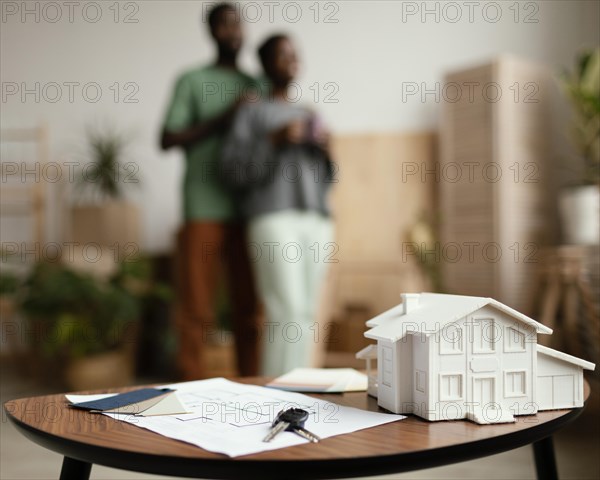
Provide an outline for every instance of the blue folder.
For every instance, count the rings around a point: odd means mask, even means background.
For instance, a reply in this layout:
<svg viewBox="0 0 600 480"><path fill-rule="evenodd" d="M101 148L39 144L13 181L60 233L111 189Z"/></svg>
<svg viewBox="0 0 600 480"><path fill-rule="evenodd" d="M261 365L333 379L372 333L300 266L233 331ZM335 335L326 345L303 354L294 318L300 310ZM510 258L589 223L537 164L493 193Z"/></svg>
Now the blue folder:
<svg viewBox="0 0 600 480"><path fill-rule="evenodd" d="M70 404L71 407L87 410L100 411L110 411L119 409L133 404L137 404L157 397L165 395L174 391L173 389L166 388L162 389L150 388L144 388L116 395L103 399Z"/></svg>

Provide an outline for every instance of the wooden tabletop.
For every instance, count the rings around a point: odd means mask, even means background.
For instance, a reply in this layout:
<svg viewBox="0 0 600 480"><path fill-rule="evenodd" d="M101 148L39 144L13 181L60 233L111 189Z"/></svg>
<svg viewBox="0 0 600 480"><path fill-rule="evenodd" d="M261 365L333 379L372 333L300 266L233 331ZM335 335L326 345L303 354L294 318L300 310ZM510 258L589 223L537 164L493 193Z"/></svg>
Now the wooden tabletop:
<svg viewBox="0 0 600 480"><path fill-rule="evenodd" d="M429 422L412 415L403 420L348 434L327 438L316 444L306 444L234 458L208 451L105 416L69 408L64 393L9 401L4 406L9 418L21 432L33 441L66 456L93 463L151 473L184 476L208 476L214 478L231 478L243 471L250 475L255 469L263 478L281 476L282 464L299 477L307 476L307 472L320 472L314 478L329 478L398 472L458 462L508 450L542 439L575 419L583 409L546 411L533 415L516 417L516 424L478 425L468 421L451 421ZM376 400L364 392L340 394L312 394L317 398L343 405L374 411L380 411ZM252 384L265 385L267 378L242 378L235 381ZM97 393L124 391L128 389L118 389L81 393ZM585 383L585 398L589 397L589 384Z"/></svg>

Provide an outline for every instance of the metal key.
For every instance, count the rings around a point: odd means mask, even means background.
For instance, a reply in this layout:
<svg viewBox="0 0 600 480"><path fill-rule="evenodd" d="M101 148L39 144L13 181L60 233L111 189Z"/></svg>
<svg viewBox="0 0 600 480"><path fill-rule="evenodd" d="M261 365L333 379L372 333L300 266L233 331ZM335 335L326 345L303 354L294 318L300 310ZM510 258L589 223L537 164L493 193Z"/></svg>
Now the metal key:
<svg viewBox="0 0 600 480"><path fill-rule="evenodd" d="M305 429L304 425L310 413L305 410L297 408L291 408L289 409L280 411L273 422L269 434L264 438L263 442L269 442L282 431L291 431L310 441L311 442L316 443L320 441L319 437Z"/></svg>

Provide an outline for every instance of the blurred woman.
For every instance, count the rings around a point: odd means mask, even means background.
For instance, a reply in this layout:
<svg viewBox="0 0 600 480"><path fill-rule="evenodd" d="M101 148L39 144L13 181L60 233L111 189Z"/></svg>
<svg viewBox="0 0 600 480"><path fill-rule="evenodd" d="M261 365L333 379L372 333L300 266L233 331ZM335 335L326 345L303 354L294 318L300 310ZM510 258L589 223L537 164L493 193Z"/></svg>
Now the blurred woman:
<svg viewBox="0 0 600 480"><path fill-rule="evenodd" d="M295 102L296 92L289 99L288 92L298 70L297 53L291 40L286 35L276 35L267 39L259 49L259 56L272 90L257 101L243 105L238 111L229 137L224 146L221 169L226 181L238 190L241 209L249 222L249 246L258 288L265 310L267 322L262 330L262 374L272 376L282 374L296 367L309 366L318 330L315 319L319 295L328 261L334 248L332 241L333 229L326 195L332 182L332 169L327 146L328 135L315 113Z"/></svg>

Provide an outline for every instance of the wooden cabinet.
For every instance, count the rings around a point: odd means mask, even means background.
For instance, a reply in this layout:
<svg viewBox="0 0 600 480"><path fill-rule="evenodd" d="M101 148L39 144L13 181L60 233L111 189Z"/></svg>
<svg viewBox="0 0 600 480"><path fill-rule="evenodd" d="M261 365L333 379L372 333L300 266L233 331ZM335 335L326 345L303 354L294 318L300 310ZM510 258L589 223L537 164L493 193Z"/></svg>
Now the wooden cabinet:
<svg viewBox="0 0 600 480"><path fill-rule="evenodd" d="M338 168L338 181L333 187L332 196L337 248L331 268L327 300L331 305L332 314L342 322L350 317L358 319L357 311L364 311L364 321L377 312L384 311L398 303L402 291L421 291L429 287L415 255L408 255L402 250L408 239L408 232L424 213L433 210L435 185L421 181L420 175L406 173L417 168L434 168L436 149L436 136L431 132L352 134L336 136L333 142L333 155Z"/></svg>
<svg viewBox="0 0 600 480"><path fill-rule="evenodd" d="M445 79L440 137L440 161L439 172L441 257L443 286L448 293L492 297L526 314L533 315L535 304L534 293L540 248L552 240L553 225L549 173L549 166L553 154L550 148L549 117L549 100L550 74L545 68L516 58L504 56L486 65L449 74Z"/></svg>

